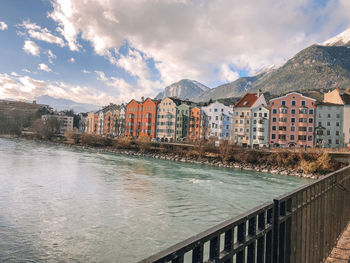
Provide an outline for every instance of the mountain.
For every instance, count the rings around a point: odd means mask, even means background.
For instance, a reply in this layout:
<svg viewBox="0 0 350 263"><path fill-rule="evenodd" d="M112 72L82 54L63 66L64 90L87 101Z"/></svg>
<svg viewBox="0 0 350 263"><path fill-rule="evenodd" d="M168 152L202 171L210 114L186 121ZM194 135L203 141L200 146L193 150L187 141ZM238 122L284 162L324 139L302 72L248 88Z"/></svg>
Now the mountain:
<svg viewBox="0 0 350 263"><path fill-rule="evenodd" d="M328 46L335 46L350 45L350 28L348 29L334 37L324 42L323 45Z"/></svg>
<svg viewBox="0 0 350 263"><path fill-rule="evenodd" d="M36 98L36 102L39 104L46 104L59 111L64 110L74 110L75 113L96 111L101 107L94 105L90 104L78 103L74 101L65 99L55 98L47 95L43 95Z"/></svg>
<svg viewBox="0 0 350 263"><path fill-rule="evenodd" d="M198 102L203 101L209 101L210 99L215 100L222 98L236 97L240 97L241 96L249 90L251 89L253 84L266 75L266 73L260 73L259 75L251 77L242 77L230 83L221 85L213 89L210 89L200 94L194 98L194 101Z"/></svg>
<svg viewBox="0 0 350 263"><path fill-rule="evenodd" d="M278 68L271 68L254 76L248 77L242 77L233 82L219 86L203 93L196 97L194 101L207 101L211 99L219 99L233 97L241 97L246 91L255 92L260 89L264 92L269 92L272 96L281 94L292 91L308 92L318 90L330 90L338 87L342 89L350 87L350 28L342 33L328 40L321 45L313 45L302 50L280 67Z"/></svg>
<svg viewBox="0 0 350 263"><path fill-rule="evenodd" d="M158 94L156 98L158 99L162 99L166 97L176 97L180 99L187 99L191 100L195 98L197 96L208 90L209 90L209 88L202 84L198 82L193 80L184 79L172 84L164 89L164 91Z"/></svg>

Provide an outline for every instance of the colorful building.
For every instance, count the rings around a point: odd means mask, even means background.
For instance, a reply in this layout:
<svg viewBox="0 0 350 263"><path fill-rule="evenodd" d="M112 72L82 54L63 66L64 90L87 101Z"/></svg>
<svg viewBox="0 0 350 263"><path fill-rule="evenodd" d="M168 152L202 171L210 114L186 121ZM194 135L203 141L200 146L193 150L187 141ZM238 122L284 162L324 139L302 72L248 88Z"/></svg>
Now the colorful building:
<svg viewBox="0 0 350 263"><path fill-rule="evenodd" d="M192 107L190 103L191 102L182 102L182 104L177 107L176 126L176 136L175 140L178 141L183 141L187 140L189 131L190 119L190 112Z"/></svg>
<svg viewBox="0 0 350 263"><path fill-rule="evenodd" d="M157 109L159 102L161 101L148 98L146 100L141 103L142 107L141 118L141 129L139 133L139 136L147 136L151 138L156 138L156 134L157 114Z"/></svg>
<svg viewBox="0 0 350 263"><path fill-rule="evenodd" d="M297 92L293 92L287 94L287 95L270 100L270 144L274 146L287 147L314 147L314 130L315 120L316 100L305 96Z"/></svg>
<svg viewBox="0 0 350 263"><path fill-rule="evenodd" d="M98 114L94 112L89 112L87 118L87 131L85 131L89 134L97 134L97 128L98 118Z"/></svg>
<svg viewBox="0 0 350 263"><path fill-rule="evenodd" d="M259 106L251 109L251 136L250 143L251 147L268 147L269 145L269 120L270 110L269 106L261 105Z"/></svg>
<svg viewBox="0 0 350 263"><path fill-rule="evenodd" d="M130 137L138 137L140 133L141 129L141 125L142 107L142 103L133 99L126 105L125 116L126 114L125 121L125 136Z"/></svg>
<svg viewBox="0 0 350 263"><path fill-rule="evenodd" d="M231 108L219 102L215 102L205 107L202 107L202 110L205 114L206 118L205 123L206 123L205 128L205 138L209 139L210 138L221 140L230 140L232 133L232 122L233 112Z"/></svg>
<svg viewBox="0 0 350 263"><path fill-rule="evenodd" d="M315 146L325 148L339 148L344 147L343 126L343 118L344 106L340 104L336 104L323 102L318 102L316 106L316 110L315 135Z"/></svg>
<svg viewBox="0 0 350 263"><path fill-rule="evenodd" d="M336 104L343 105L343 130L344 142L345 146L349 146L350 144L350 94L348 94L344 92L339 89L336 89L331 92L325 94L324 97L324 102L328 103L332 103Z"/></svg>
<svg viewBox="0 0 350 263"><path fill-rule="evenodd" d="M197 141L204 137L204 129L206 129L202 126L205 124L205 116L203 111L198 107L195 107L190 110L189 133L189 140L193 141Z"/></svg>
<svg viewBox="0 0 350 263"><path fill-rule="evenodd" d="M161 141L167 141L171 142L175 141L176 137L176 122L177 108L181 103L182 101L178 99L170 97L169 97L162 99L158 106L157 121L157 139Z"/></svg>
<svg viewBox="0 0 350 263"><path fill-rule="evenodd" d="M264 95L260 92L256 93L248 93L240 99L233 109L233 133L232 137L234 143L241 146L246 147L251 145L251 113L252 109L262 105L267 105Z"/></svg>

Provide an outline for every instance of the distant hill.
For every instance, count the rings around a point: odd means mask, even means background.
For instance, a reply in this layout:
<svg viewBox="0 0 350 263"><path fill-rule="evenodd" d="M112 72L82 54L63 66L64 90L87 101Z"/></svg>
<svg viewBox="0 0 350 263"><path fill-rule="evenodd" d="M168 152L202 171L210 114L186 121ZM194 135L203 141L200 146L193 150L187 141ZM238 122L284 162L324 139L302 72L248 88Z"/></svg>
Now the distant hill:
<svg viewBox="0 0 350 263"><path fill-rule="evenodd" d="M96 105L80 103L70 100L58 98L55 98L47 95L43 95L36 98L36 102L39 104L44 104L48 105L54 109L55 109L59 111L64 110L72 110L76 113L84 112L97 111L100 107Z"/></svg>
<svg viewBox="0 0 350 263"><path fill-rule="evenodd" d="M184 79L172 84L165 88L163 92L159 93L156 97L158 99L162 99L166 97L176 97L180 99L187 99L192 100L199 95L208 90L209 90L209 88L202 84L198 82L193 80Z"/></svg>
<svg viewBox="0 0 350 263"><path fill-rule="evenodd" d="M304 92L319 90L327 90L337 88L345 89L350 87L350 29L349 29L336 36L326 41L321 45L313 45L301 51L291 58L282 66L278 68L272 68L264 72L261 72L254 76L248 77L242 77L233 82L216 87L205 92L197 96L194 100L200 102L224 98L239 97L248 92L256 92L260 89L264 92L268 92L272 95L277 95L292 91Z"/></svg>

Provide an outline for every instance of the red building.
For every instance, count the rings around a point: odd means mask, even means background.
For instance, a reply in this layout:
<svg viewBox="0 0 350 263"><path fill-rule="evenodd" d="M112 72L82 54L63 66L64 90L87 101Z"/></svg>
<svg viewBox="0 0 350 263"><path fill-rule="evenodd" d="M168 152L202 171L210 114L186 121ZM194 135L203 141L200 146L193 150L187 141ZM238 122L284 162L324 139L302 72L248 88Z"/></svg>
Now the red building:
<svg viewBox="0 0 350 263"><path fill-rule="evenodd" d="M272 146L291 147L314 147L314 137L315 116L316 100L302 95L301 93L293 92L283 96L270 100L270 143Z"/></svg>
<svg viewBox="0 0 350 263"><path fill-rule="evenodd" d="M140 102L133 99L126 105L125 128L125 136L132 137L148 136L152 138L156 138L156 131L157 107L160 101L148 98L144 101Z"/></svg>
<svg viewBox="0 0 350 263"><path fill-rule="evenodd" d="M156 138L157 108L160 101L148 98L142 103L141 130L138 136L147 136L152 138Z"/></svg>

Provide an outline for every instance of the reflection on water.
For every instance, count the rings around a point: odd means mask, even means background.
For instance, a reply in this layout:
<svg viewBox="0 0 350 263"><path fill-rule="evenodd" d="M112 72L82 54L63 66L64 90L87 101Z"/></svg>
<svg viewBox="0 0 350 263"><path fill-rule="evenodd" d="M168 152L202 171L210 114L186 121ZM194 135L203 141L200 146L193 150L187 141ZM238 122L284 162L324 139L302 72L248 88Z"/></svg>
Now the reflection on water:
<svg viewBox="0 0 350 263"><path fill-rule="evenodd" d="M166 161L79 150L55 145L19 140L0 139L0 262L57 262L135 262L188 237L243 212L307 182L302 179L258 173L246 172Z"/></svg>

